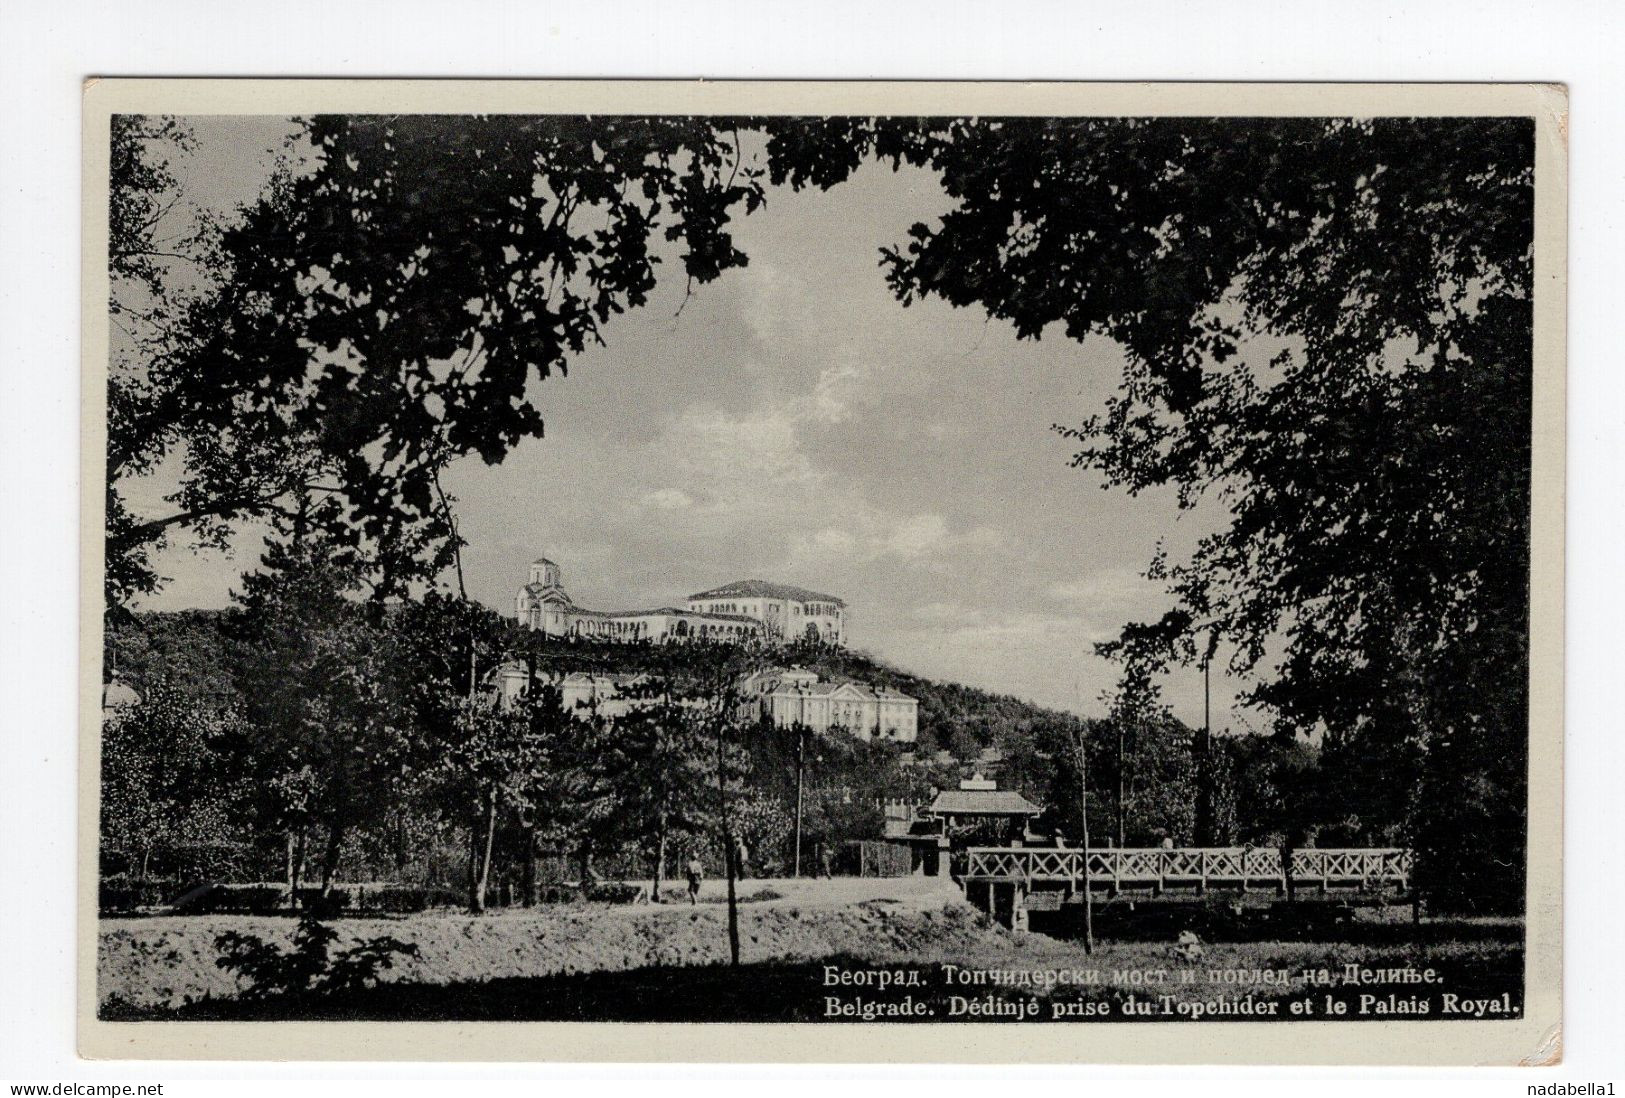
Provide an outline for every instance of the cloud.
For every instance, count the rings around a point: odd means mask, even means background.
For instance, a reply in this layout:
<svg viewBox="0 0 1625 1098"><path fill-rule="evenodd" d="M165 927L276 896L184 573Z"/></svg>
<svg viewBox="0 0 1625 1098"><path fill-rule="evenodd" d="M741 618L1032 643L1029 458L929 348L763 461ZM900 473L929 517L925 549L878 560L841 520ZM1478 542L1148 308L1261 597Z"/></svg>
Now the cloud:
<svg viewBox="0 0 1625 1098"><path fill-rule="evenodd" d="M983 554L1001 549L1006 542L998 531L986 525L957 528L937 510L895 511L872 498L872 484L824 470L806 447L806 434L828 411L817 394L780 404L763 403L739 413L702 405L686 407L667 428L646 442L635 470L644 484L630 496L627 519L638 522L652 510L662 512L662 522L688 522L692 535L756 550L767 558L750 564L762 571L830 576L855 565L885 561L934 570L945 568L966 554Z"/></svg>
<svg viewBox="0 0 1625 1098"><path fill-rule="evenodd" d="M676 488L663 488L645 494L643 501L646 505L651 506L664 510L677 510L690 508L694 506L694 500L687 492Z"/></svg>
<svg viewBox="0 0 1625 1098"><path fill-rule="evenodd" d="M851 405L858 387L856 383L863 375L863 371L853 363L825 368L820 372L812 400L812 415L821 422L835 425L844 422L851 417Z"/></svg>
<svg viewBox="0 0 1625 1098"><path fill-rule="evenodd" d="M1049 586L1046 591L1048 597L1063 605L1110 617L1119 617L1126 613L1141 612L1149 605L1155 605L1166 598L1163 585L1132 569L1118 567L1103 569L1084 575L1077 579L1058 582Z"/></svg>
<svg viewBox="0 0 1625 1098"><path fill-rule="evenodd" d="M1116 635L1115 625L1086 615L1044 610L1008 609L989 609L985 606L963 605L938 601L914 608L909 616L912 621L931 630L942 643L957 647L973 646L982 647L1028 648L1055 642L1087 646L1110 639Z"/></svg>

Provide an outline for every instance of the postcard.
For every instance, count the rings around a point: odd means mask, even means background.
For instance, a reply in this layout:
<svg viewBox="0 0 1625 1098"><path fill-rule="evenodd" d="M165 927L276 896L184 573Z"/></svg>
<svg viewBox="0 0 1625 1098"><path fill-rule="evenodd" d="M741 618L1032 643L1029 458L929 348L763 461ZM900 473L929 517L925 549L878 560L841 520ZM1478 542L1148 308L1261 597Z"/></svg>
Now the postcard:
<svg viewBox="0 0 1625 1098"><path fill-rule="evenodd" d="M1566 94L1560 86L102 79L85 85L83 587L80 1048L85 1057L528 1060L1554 1064L1560 1057Z"/></svg>

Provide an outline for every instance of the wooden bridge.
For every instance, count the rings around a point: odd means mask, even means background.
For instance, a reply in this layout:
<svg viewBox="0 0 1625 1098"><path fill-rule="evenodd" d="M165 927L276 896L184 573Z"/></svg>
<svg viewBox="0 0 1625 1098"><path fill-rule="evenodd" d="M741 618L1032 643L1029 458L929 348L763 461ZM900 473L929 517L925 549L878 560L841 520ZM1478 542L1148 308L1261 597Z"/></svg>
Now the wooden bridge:
<svg viewBox="0 0 1625 1098"><path fill-rule="evenodd" d="M1411 852L1396 848L1310 848L1293 850L1288 860L1280 849L1255 847L1070 849L1050 847L968 848L960 878L968 898L1011 925L1024 925L1027 910L1058 910L1064 903L1080 901L1085 883L1092 893L1154 897L1198 897L1217 889L1245 894L1255 890L1284 894L1306 889L1323 894L1404 892L1410 886Z"/></svg>

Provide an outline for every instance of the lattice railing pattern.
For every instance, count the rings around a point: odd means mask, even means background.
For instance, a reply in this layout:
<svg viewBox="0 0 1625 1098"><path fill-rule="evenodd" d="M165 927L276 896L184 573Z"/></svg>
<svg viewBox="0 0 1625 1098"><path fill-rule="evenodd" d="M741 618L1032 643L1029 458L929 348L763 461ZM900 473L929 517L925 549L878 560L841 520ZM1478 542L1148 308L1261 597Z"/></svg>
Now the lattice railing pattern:
<svg viewBox="0 0 1625 1098"><path fill-rule="evenodd" d="M1410 876L1412 858L1409 851L1398 849L1329 849L1302 849L1294 851L1292 857L1292 873L1295 878L1318 880L1405 880Z"/></svg>
<svg viewBox="0 0 1625 1098"><path fill-rule="evenodd" d="M1276 848L1227 847L1223 848L1117 848L1084 850L1059 848L973 848L967 851L966 875L975 878L1023 879L1030 881L1081 881L1086 856L1089 878L1133 885L1148 883L1240 883L1284 880L1282 851ZM1291 868L1294 879L1310 882L1337 882L1404 883L1410 878L1411 852L1389 848L1362 849L1301 849L1291 852Z"/></svg>

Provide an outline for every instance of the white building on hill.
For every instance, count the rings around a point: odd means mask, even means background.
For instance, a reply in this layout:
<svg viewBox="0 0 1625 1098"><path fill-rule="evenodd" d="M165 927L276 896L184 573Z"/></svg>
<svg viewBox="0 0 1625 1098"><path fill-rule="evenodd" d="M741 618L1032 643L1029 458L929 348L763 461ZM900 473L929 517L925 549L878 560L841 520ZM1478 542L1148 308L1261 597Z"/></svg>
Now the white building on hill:
<svg viewBox="0 0 1625 1098"><path fill-rule="evenodd" d="M910 744L917 739L918 700L895 690L852 682L822 682L814 672L797 669L760 671L746 678L741 685L752 715L765 716L781 727L801 723L820 735L838 727L864 740L880 738Z"/></svg>
<svg viewBox="0 0 1625 1098"><path fill-rule="evenodd" d="M821 682L815 673L799 669L773 669L756 672L740 680L741 718L753 721L765 716L781 727L799 723L822 735L840 728L862 740L885 739L912 744L917 738L918 700L897 691L852 682L842 683ZM591 713L612 720L648 703L649 690L640 689L650 678L642 673L600 673L577 671L549 680L559 689L561 708L574 715L585 716ZM493 675L496 691L504 703L511 703L528 691L529 677L525 666L516 662L500 666Z"/></svg>
<svg viewBox="0 0 1625 1098"><path fill-rule="evenodd" d="M560 692L560 707L572 715L583 716L594 714L611 719L624 715L640 704L642 695L638 688L649 679L642 673L595 673L576 671L550 681ZM495 686L502 701L509 704L524 694L530 686L528 672L522 664L510 663L500 666L495 674Z"/></svg>
<svg viewBox="0 0 1625 1098"><path fill-rule="evenodd" d="M801 588L755 580L740 581L689 597L684 608L670 606L647 610L599 611L579 607L564 589L560 566L544 557L531 564L528 582L519 589L515 604L516 619L524 626L555 636L575 636L625 642L644 641L659 643L675 640L706 639L739 643L759 638L779 642L810 637L831 644L844 644L844 603L840 599Z"/></svg>

